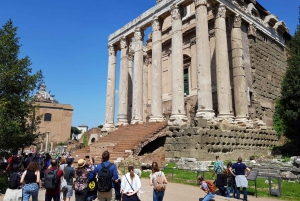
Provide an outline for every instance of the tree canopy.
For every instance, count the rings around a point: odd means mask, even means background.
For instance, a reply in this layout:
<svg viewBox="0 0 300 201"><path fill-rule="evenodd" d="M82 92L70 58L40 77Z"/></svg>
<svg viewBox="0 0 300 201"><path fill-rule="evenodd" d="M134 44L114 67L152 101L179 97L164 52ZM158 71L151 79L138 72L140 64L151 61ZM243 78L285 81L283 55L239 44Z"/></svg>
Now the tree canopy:
<svg viewBox="0 0 300 201"><path fill-rule="evenodd" d="M281 97L277 104L276 110L274 118L274 127L277 131L283 133L289 140L289 144L293 146L291 146L289 152L292 154L296 152L300 151L300 96L300 25L298 25L296 32L289 43L288 48L288 67L282 82L281 91Z"/></svg>
<svg viewBox="0 0 300 201"><path fill-rule="evenodd" d="M41 117L35 115L35 112L38 106L35 103L34 93L42 83L43 79L42 71L39 71L34 74L29 66L31 65L29 57L19 58L21 44L19 42L19 38L17 35L17 27L14 27L12 20L10 20L0 28L0 148L10 150L27 147L34 144L35 140L40 136L36 134Z"/></svg>
<svg viewBox="0 0 300 201"><path fill-rule="evenodd" d="M77 135L82 133L83 132L76 127L71 126L71 134L76 134Z"/></svg>

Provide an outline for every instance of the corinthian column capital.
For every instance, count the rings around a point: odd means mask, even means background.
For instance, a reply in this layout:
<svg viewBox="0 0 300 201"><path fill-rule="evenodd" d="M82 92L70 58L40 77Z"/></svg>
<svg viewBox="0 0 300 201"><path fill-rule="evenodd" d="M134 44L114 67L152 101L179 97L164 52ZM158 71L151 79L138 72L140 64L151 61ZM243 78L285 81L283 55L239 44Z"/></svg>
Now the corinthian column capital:
<svg viewBox="0 0 300 201"><path fill-rule="evenodd" d="M181 17L180 8L176 5L174 3L173 7L172 5L170 10L172 19L173 20L177 20L181 19Z"/></svg>
<svg viewBox="0 0 300 201"><path fill-rule="evenodd" d="M143 36L143 32L142 34L141 28L137 27L135 30L134 35L135 42L136 41L142 40Z"/></svg>
<svg viewBox="0 0 300 201"><path fill-rule="evenodd" d="M109 46L108 44L108 50L109 56L114 55L116 54L116 50L115 46L110 44Z"/></svg>
<svg viewBox="0 0 300 201"><path fill-rule="evenodd" d="M252 36L256 37L257 34L256 33L257 28L256 27L254 24L250 23L248 29L248 36Z"/></svg>
<svg viewBox="0 0 300 201"><path fill-rule="evenodd" d="M194 0L195 6L196 7L197 7L201 5L207 6L207 0Z"/></svg>
<svg viewBox="0 0 300 201"><path fill-rule="evenodd" d="M121 49L124 49L128 47L128 42L125 36L124 35L121 39L120 43Z"/></svg>
<svg viewBox="0 0 300 201"><path fill-rule="evenodd" d="M223 4L219 4L219 5L216 10L216 19L221 18L225 18L226 16L226 6Z"/></svg>
<svg viewBox="0 0 300 201"><path fill-rule="evenodd" d="M237 15L233 17L233 28L240 28L241 27L242 19L240 15Z"/></svg>
<svg viewBox="0 0 300 201"><path fill-rule="evenodd" d="M156 31L160 31L161 29L161 23L160 19L156 16L154 16L153 19L152 24L152 28L153 32Z"/></svg>

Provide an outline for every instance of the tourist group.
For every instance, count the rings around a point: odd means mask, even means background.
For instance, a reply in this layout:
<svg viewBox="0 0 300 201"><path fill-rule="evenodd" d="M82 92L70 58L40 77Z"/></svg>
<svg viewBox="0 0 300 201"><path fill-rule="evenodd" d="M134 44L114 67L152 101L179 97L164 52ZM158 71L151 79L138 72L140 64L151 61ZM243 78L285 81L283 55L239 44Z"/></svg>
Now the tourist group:
<svg viewBox="0 0 300 201"><path fill-rule="evenodd" d="M24 157L20 157L16 151L7 161L7 165L4 172L8 175L8 186L3 201L18 200L29 201L31 196L33 201L38 201L39 188L45 188L45 201L58 200L70 201L74 192L76 201L90 201L98 199L100 201L111 201L115 200L130 201L140 201L139 192L141 188L141 180L140 182L141 171L137 169L132 165L128 165L128 172L123 175L116 165L109 161L110 154L107 150L102 153L102 161L97 165L94 164L94 158L87 156L83 159L78 159L77 166L73 165L74 159L70 154L66 154L61 157L52 158L49 154L42 155L38 154L35 155L31 153ZM163 172L159 168L157 162L152 162L152 173L150 174L149 185L153 186L153 201L162 201L164 196L164 192L166 188L167 180Z"/></svg>

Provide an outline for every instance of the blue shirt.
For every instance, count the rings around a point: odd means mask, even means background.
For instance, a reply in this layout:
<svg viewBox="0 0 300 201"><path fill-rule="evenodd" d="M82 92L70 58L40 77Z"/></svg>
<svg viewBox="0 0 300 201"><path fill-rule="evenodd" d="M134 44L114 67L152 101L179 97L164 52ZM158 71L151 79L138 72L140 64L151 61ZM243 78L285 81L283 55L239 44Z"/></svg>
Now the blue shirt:
<svg viewBox="0 0 300 201"><path fill-rule="evenodd" d="M247 167L245 164L241 163L235 163L234 165L233 163L232 169L236 170L235 171L235 175L245 175L245 170Z"/></svg>
<svg viewBox="0 0 300 201"><path fill-rule="evenodd" d="M114 187L114 180L117 180L118 178L117 168L115 164L113 164L109 169L110 173L112 176L112 187ZM94 179L97 174L101 171L102 167L101 163L97 165L93 172L90 173L88 179L90 181ZM103 162L105 167L106 167L111 163L108 161L104 161L106 162Z"/></svg>

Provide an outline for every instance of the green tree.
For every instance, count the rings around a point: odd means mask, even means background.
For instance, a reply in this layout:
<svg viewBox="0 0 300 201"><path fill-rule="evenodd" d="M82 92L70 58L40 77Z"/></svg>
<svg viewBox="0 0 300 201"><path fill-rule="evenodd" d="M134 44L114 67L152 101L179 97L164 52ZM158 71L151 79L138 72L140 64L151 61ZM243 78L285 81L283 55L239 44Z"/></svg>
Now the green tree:
<svg viewBox="0 0 300 201"><path fill-rule="evenodd" d="M98 128L103 128L103 125L99 125Z"/></svg>
<svg viewBox="0 0 300 201"><path fill-rule="evenodd" d="M86 131L83 135L83 142L84 146L88 146L88 143L87 134Z"/></svg>
<svg viewBox="0 0 300 201"><path fill-rule="evenodd" d="M289 151L292 155L295 152L300 151L300 97L300 23L294 35L289 43L288 52L288 67L282 82L281 91L281 97L276 108L275 116L276 115L274 119L276 127L282 123L282 126L279 127L284 135L288 138L291 146Z"/></svg>
<svg viewBox="0 0 300 201"><path fill-rule="evenodd" d="M282 117L281 119L281 115L283 111L283 109L280 103L280 100L277 100L275 108L275 112L273 118L274 128L277 132L277 135L279 139L282 135L284 135L284 123Z"/></svg>
<svg viewBox="0 0 300 201"><path fill-rule="evenodd" d="M83 132L76 127L71 126L71 136L73 134L77 135L82 133Z"/></svg>
<svg viewBox="0 0 300 201"><path fill-rule="evenodd" d="M35 104L35 99L34 92L41 86L43 79L42 72L38 71L34 75L30 67L31 63L29 57L19 58L21 44L19 44L19 37L17 37L17 27L13 27L13 23L10 19L0 30L0 148L9 150L22 148L23 149L28 146L34 145L35 140L40 136L36 132L38 128L38 123L39 125L41 116L36 116L35 112L38 108L37 104Z"/></svg>

